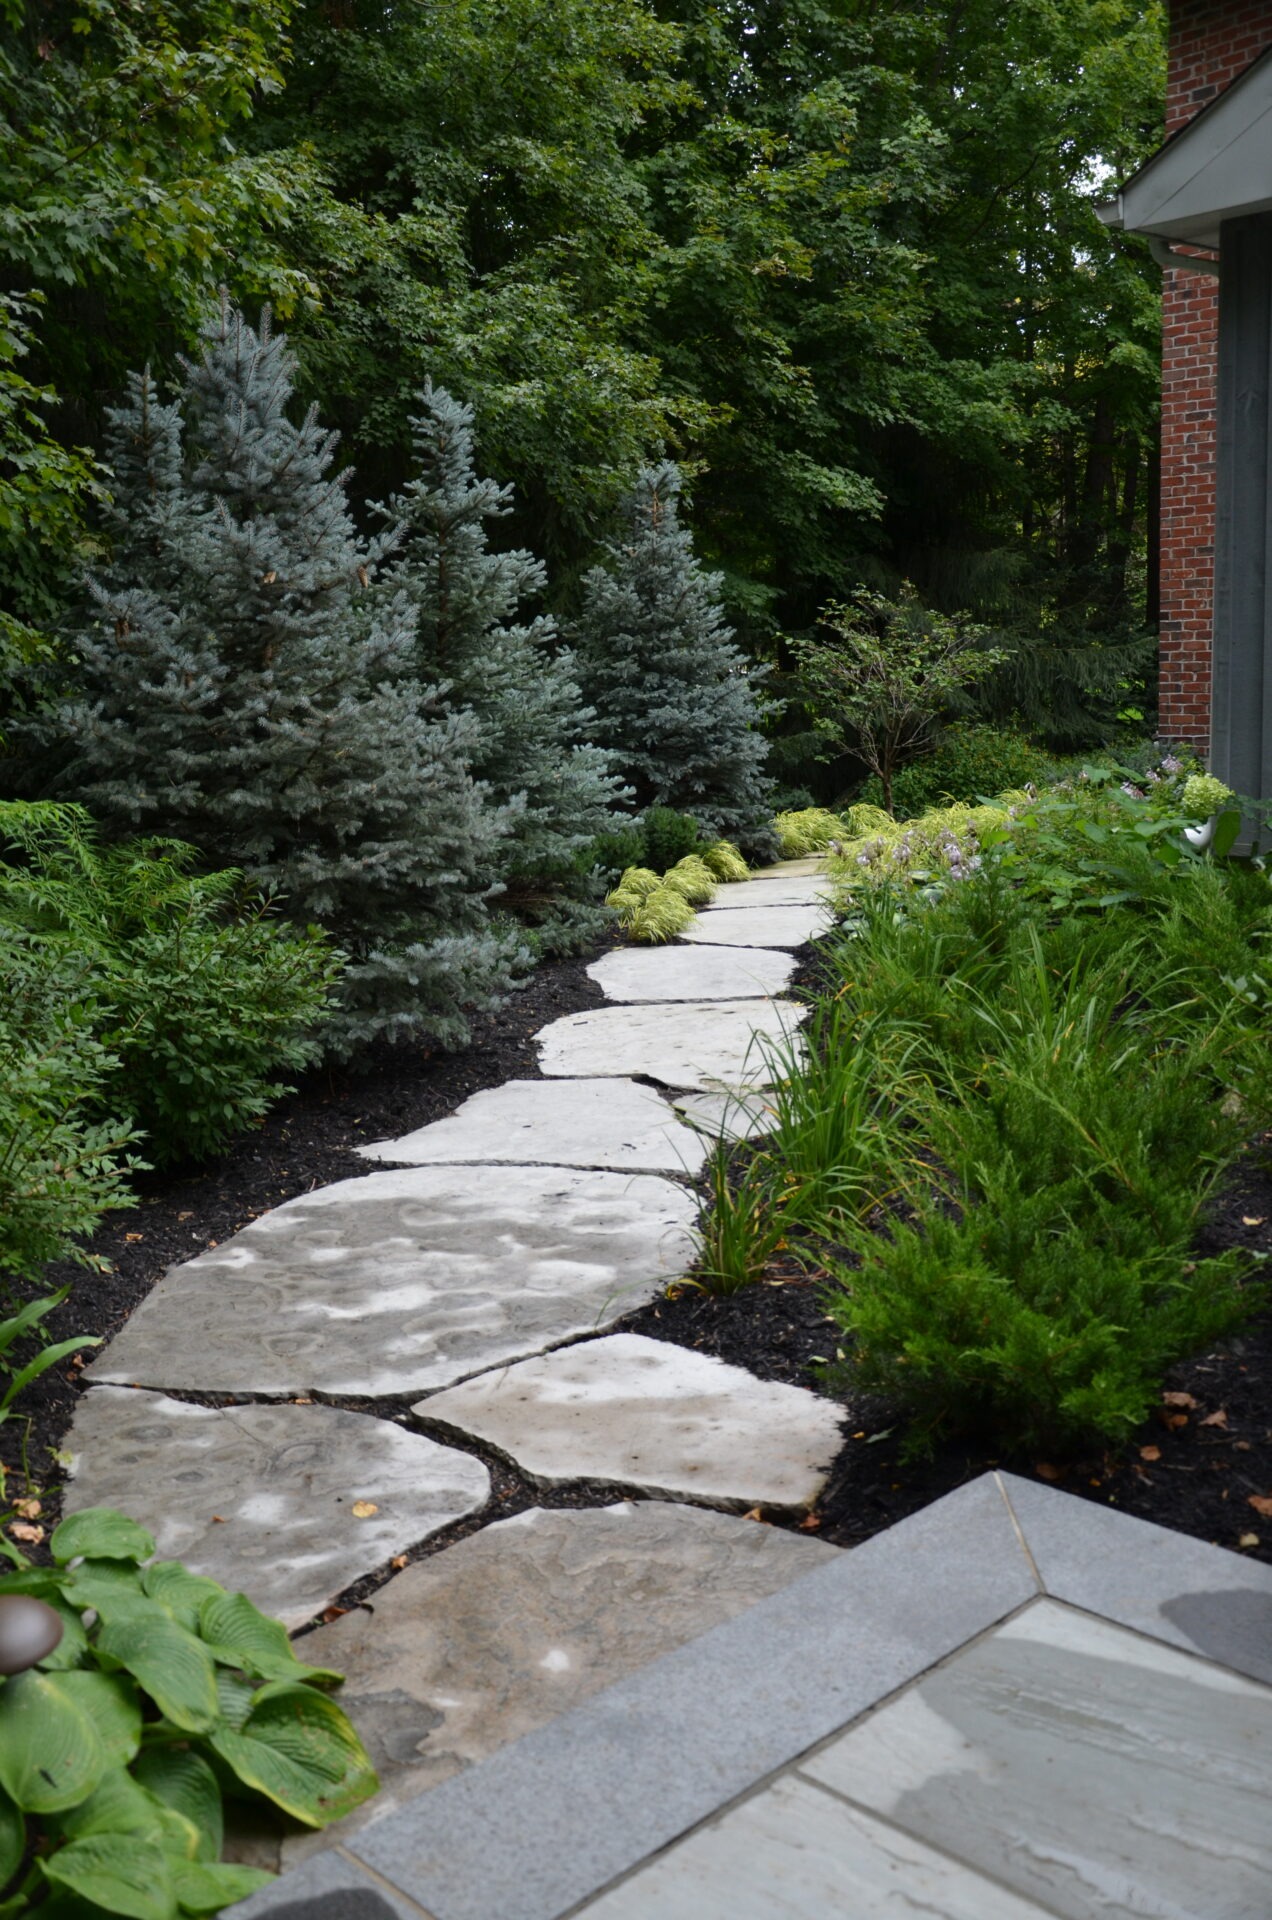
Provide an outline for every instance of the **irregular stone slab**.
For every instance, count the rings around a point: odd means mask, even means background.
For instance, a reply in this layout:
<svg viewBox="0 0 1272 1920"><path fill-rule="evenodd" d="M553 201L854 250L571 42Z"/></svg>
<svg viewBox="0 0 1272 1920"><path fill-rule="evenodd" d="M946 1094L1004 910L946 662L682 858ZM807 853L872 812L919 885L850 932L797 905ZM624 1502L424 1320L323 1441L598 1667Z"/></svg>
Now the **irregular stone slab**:
<svg viewBox="0 0 1272 1920"><path fill-rule="evenodd" d="M729 1093L704 1093L682 1096L674 1103L686 1122L712 1138L738 1141L758 1138L774 1130L777 1123L776 1116L759 1093L740 1091Z"/></svg>
<svg viewBox="0 0 1272 1920"><path fill-rule="evenodd" d="M585 1080L515 1080L472 1096L454 1115L395 1140L379 1142L357 1149L366 1158L412 1164L512 1163L697 1173L706 1155L702 1142L677 1121L673 1110L654 1090L624 1078Z"/></svg>
<svg viewBox="0 0 1272 1920"><path fill-rule="evenodd" d="M804 876L797 875L753 878L749 881L720 884L709 906L711 911L817 904L830 898L832 890L830 880L823 874Z"/></svg>
<svg viewBox="0 0 1272 1920"><path fill-rule="evenodd" d="M745 1509L760 1505L796 1512L813 1506L842 1443L843 1408L804 1389L758 1379L746 1370L679 1346L633 1334L619 1334L581 1344L485 1375L422 1401L413 1410L436 1427L477 1437L509 1457L532 1479L549 1486L580 1479L629 1485L651 1495Z"/></svg>
<svg viewBox="0 0 1272 1920"><path fill-rule="evenodd" d="M1266 1807L1272 1790L1272 1692L1210 1663L1045 1599L933 1670L801 1766L801 1772L1066 1920L1111 1920L1111 1916L1207 1915L1207 1920L1240 1920L1267 1912L1272 1850Z"/></svg>
<svg viewBox="0 0 1272 1920"><path fill-rule="evenodd" d="M375 1594L375 1613L358 1610L304 1638L301 1657L347 1675L339 1698L367 1745L382 1783L377 1799L334 1831L341 1838L583 1701L837 1556L834 1548L751 1522L681 1505L647 1502L580 1511L534 1509L497 1524L403 1571ZM317 1833L287 1843L287 1861L331 1842Z"/></svg>
<svg viewBox="0 0 1272 1920"><path fill-rule="evenodd" d="M827 872L827 857L824 853L776 862L765 868L756 869L751 878L761 880L775 877L823 875Z"/></svg>
<svg viewBox="0 0 1272 1920"><path fill-rule="evenodd" d="M788 953L772 950L670 945L659 947L612 950L586 969L612 1003L655 1002L770 997L789 985L796 963Z"/></svg>
<svg viewBox="0 0 1272 1920"><path fill-rule="evenodd" d="M99 1381L237 1392L391 1395L435 1388L601 1327L651 1298L693 1258L696 1202L680 1185L655 1176L536 1168L483 1166L386 1171L334 1184L278 1206L221 1246L170 1272L138 1308L90 1372Z"/></svg>
<svg viewBox="0 0 1272 1920"><path fill-rule="evenodd" d="M819 903L811 905L757 907L746 909L701 909L676 938L689 943L749 947L799 948L829 928L833 917L828 906Z"/></svg>
<svg viewBox="0 0 1272 1920"><path fill-rule="evenodd" d="M65 1503L68 1513L96 1505L121 1508L155 1535L159 1557L172 1558L248 1597L292 1628L302 1625L357 1579L487 1502L490 1476L480 1461L392 1423L330 1407L250 1404L217 1409L181 1402L154 1392L95 1386L80 1401L67 1441L73 1457Z"/></svg>
<svg viewBox="0 0 1272 1920"><path fill-rule="evenodd" d="M644 1075L672 1088L715 1090L734 1086L767 1084L771 1078L762 1039L778 1043L806 1017L807 1009L785 1000L761 1001L734 1000L690 1003L636 1004L587 1010L550 1023L537 1035L540 1068L546 1076Z"/></svg>

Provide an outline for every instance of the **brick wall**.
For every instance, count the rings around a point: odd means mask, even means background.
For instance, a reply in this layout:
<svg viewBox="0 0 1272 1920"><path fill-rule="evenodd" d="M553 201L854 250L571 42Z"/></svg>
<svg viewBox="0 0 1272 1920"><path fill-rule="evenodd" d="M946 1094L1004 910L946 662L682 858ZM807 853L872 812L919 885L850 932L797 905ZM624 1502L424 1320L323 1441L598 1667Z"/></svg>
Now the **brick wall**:
<svg viewBox="0 0 1272 1920"><path fill-rule="evenodd" d="M1217 286L1212 278L1187 272L1164 273L1161 534L1161 684L1159 729L1163 736L1194 742L1204 751L1209 743L1215 457ZM1272 43L1272 0L1172 0L1166 127L1169 134L1185 124Z"/></svg>

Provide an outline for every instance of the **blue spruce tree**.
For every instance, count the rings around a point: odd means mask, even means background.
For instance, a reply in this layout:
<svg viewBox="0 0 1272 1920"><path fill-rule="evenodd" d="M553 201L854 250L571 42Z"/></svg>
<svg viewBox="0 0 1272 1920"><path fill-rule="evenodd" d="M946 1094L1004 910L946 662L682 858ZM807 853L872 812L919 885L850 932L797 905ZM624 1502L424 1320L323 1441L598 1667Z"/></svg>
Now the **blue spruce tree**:
<svg viewBox="0 0 1272 1920"><path fill-rule="evenodd" d="M757 856L774 849L769 793L762 769L768 744L758 730L757 677L734 642L719 605L720 577L703 572L694 554L691 536L678 520L680 472L670 463L643 470L625 508L625 535L608 547L610 565L587 573L576 634L584 695L596 710L595 740L612 751L642 806L667 806L693 815L706 836L732 839Z"/></svg>
<svg viewBox="0 0 1272 1920"><path fill-rule="evenodd" d="M113 561L92 588L93 614L75 638L79 684L58 715L69 749L59 782L118 829L159 831L196 844L215 865L234 864L277 895L290 917L327 926L352 958L330 1044L344 1053L378 1035L462 1043L467 1010L490 1005L507 983L516 944L487 913L508 821L469 772L481 728L416 680L416 612L407 595L368 590L393 538L367 545L356 537L345 494L347 476L333 472L335 441L311 412L297 426L289 416L295 362L264 316L258 334L226 306L210 325L179 404L162 406L148 374L134 378L125 404L111 416L110 458L116 477Z"/></svg>
<svg viewBox="0 0 1272 1920"><path fill-rule="evenodd" d="M511 512L512 488L475 474L472 409L430 382L420 395L420 413L411 421L417 475L388 510L398 530L398 550L384 577L387 593L404 595L416 612L418 674L446 683L448 703L472 716L478 727L472 770L510 812L510 829L502 849L506 904L536 926L541 945L566 945L601 926L604 920L586 854L595 837L616 827L615 804L626 795L608 754L589 740L594 715L583 703L571 654L557 647L554 621L543 615L526 619L521 611L545 586L544 566L527 551L491 551L487 526Z"/></svg>

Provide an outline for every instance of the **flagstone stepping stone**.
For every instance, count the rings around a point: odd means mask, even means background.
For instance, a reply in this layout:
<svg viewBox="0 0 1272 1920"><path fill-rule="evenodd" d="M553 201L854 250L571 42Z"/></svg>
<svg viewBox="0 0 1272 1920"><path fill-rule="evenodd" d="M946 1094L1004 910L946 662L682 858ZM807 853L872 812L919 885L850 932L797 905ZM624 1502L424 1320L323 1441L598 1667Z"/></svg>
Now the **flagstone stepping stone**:
<svg viewBox="0 0 1272 1920"><path fill-rule="evenodd" d="M682 1186L652 1175L515 1166L395 1169L337 1183L284 1203L217 1248L170 1272L141 1304L89 1372L96 1381L241 1393L396 1395L438 1387L595 1330L649 1300L693 1259L696 1201Z"/></svg>
<svg viewBox="0 0 1272 1920"><path fill-rule="evenodd" d="M374 1594L374 1613L359 1608L303 1639L301 1657L346 1674L339 1698L367 1746L382 1783L375 1801L333 1830L338 1839L379 1817L815 1569L836 1554L832 1547L752 1522L682 1505L647 1502L576 1511L534 1509L493 1525L397 1575ZM330 1835L299 1836L284 1849L287 1863L332 1842Z"/></svg>
<svg viewBox="0 0 1272 1920"><path fill-rule="evenodd" d="M822 903L730 909L702 908L676 938L687 943L750 947L798 948L829 929L833 919L829 906Z"/></svg>
<svg viewBox="0 0 1272 1920"><path fill-rule="evenodd" d="M773 1131L777 1123L776 1116L766 1104L762 1093L740 1091L731 1093L702 1093L681 1096L674 1103L686 1122L712 1138L733 1141L755 1139Z"/></svg>
<svg viewBox="0 0 1272 1920"><path fill-rule="evenodd" d="M813 1506L842 1443L843 1408L802 1388L760 1380L744 1369L679 1346L633 1334L617 1334L580 1344L491 1373L421 1401L412 1410L435 1427L476 1437L508 1457L531 1479L548 1486L581 1479L631 1486L649 1495L747 1509L759 1505L796 1512Z"/></svg>
<svg viewBox="0 0 1272 1920"><path fill-rule="evenodd" d="M819 874L824 875L827 871L827 857L824 853L776 862L753 873L752 878L759 880L777 877L814 875Z"/></svg>
<svg viewBox="0 0 1272 1920"><path fill-rule="evenodd" d="M621 1003L769 997L787 987L797 964L787 952L759 948L733 949L721 947L668 945L659 947L612 950L587 968L588 975L601 987L608 1000Z"/></svg>
<svg viewBox="0 0 1272 1920"><path fill-rule="evenodd" d="M537 1034L540 1070L547 1076L643 1075L672 1088L711 1090L743 1084L766 1084L770 1078L761 1037L778 1042L806 1017L807 1009L785 1000L733 1000L686 1003L634 1004L591 1009L553 1021Z"/></svg>
<svg viewBox="0 0 1272 1920"><path fill-rule="evenodd" d="M357 1149L366 1158L412 1164L500 1162L697 1173L706 1155L704 1143L678 1121L674 1111L656 1091L625 1078L574 1080L515 1080L472 1096L455 1114L396 1140L378 1142Z"/></svg>
<svg viewBox="0 0 1272 1920"><path fill-rule="evenodd" d="M804 876L797 875L755 878L745 882L732 882L719 885L709 906L711 910L807 905L814 905L831 897L832 885L824 874Z"/></svg>
<svg viewBox="0 0 1272 1920"><path fill-rule="evenodd" d="M479 1460L387 1421L323 1406L244 1404L218 1409L178 1401L159 1393L94 1386L80 1401L67 1443L73 1457L64 1510L106 1505L124 1510L154 1535L160 1557L175 1559L247 1597L292 1628L302 1625L360 1577L487 1502L490 1476Z"/></svg>

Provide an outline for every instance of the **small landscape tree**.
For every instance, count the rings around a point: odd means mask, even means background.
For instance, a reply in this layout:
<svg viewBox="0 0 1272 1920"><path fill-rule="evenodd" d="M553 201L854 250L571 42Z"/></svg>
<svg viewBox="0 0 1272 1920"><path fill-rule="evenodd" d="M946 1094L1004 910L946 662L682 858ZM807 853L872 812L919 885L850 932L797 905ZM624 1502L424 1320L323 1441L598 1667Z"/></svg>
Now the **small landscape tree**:
<svg viewBox="0 0 1272 1920"><path fill-rule="evenodd" d="M853 749L881 782L884 808L893 810L893 782L898 769L932 750L943 720L963 693L1007 657L1004 651L983 646L983 630L921 607L915 590L907 584L896 602L863 590L851 606L827 606L821 621L834 640L795 642L805 697L827 756Z"/></svg>
<svg viewBox="0 0 1272 1920"><path fill-rule="evenodd" d="M693 815L707 835L735 839L758 854L772 849L770 796L762 768L768 744L759 731L758 675L734 643L719 603L720 577L703 572L677 512L682 480L674 464L644 469L626 505L624 534L608 548L610 566L594 568L585 578L577 634L584 693L597 711L596 740L615 753L642 806L668 806Z"/></svg>
<svg viewBox="0 0 1272 1920"><path fill-rule="evenodd" d="M423 388L412 424L417 475L389 507L398 549L383 578L388 597L403 596L416 614L415 654L419 678L445 683L447 704L471 717L476 729L470 750L472 771L507 810L508 830L499 850L508 905L537 922L543 936L559 941L602 924L599 905L583 854L597 836L616 827L615 806L625 793L607 752L589 742L595 715L584 704L571 654L555 647L556 626L548 616L521 617L525 604L544 590L544 566L526 550L491 551L487 526L510 513L513 489L475 473L472 409L430 382Z"/></svg>
<svg viewBox="0 0 1272 1920"><path fill-rule="evenodd" d="M488 1003L507 981L511 944L487 918L505 822L469 774L480 728L415 681L415 610L404 593L372 595L371 574L393 542L360 542L334 462L335 442L310 411L298 425L290 417L295 362L265 316L258 334L224 304L210 325L179 404L162 404L149 373L133 377L125 404L111 415L109 457L115 473L112 563L92 588L92 609L74 638L77 686L57 713L64 750L57 782L116 828L171 833L279 895L289 916L328 927L353 960L329 1034L340 1052L377 1035L463 1040L466 1008Z"/></svg>

